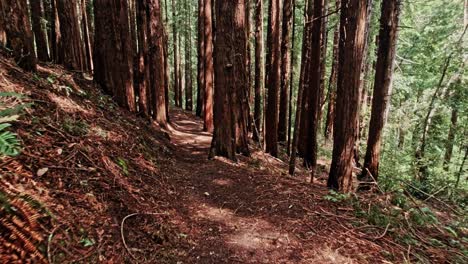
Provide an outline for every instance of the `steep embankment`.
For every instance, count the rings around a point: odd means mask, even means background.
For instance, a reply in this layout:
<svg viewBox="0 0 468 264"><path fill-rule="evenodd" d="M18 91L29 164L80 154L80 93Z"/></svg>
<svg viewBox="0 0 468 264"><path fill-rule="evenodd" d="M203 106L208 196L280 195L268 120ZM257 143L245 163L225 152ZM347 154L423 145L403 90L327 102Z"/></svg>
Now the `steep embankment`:
<svg viewBox="0 0 468 264"><path fill-rule="evenodd" d="M20 156L0 159L0 231L1 235L0 260L35 258L35 262L121 263L126 262L151 263L378 263L386 260L401 262L423 252L436 261L444 260L448 253L442 250L430 252L424 248L415 249L395 241L390 225L371 225L355 215L356 204L341 201L341 196L327 196L328 191L320 183L313 186L304 183L303 177L291 178L285 176L286 165L257 151L252 158L241 157L237 164L223 159L206 160L211 135L201 132L201 121L188 113L178 110L171 111L172 126L165 132L156 128L143 119L121 110L89 80L78 74L73 75L59 68L42 66L36 74L25 73L0 56L0 90L25 94L26 98L7 99L6 103L10 106L21 103L33 103L14 124L14 129L21 140L23 148Z"/></svg>

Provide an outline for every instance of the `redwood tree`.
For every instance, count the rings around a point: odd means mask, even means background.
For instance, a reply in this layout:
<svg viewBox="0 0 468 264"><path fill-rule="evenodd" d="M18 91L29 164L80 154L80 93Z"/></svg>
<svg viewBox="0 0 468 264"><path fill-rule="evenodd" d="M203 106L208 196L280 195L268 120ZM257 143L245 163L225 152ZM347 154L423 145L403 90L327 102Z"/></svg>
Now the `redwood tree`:
<svg viewBox="0 0 468 264"><path fill-rule="evenodd" d="M204 0L198 0L198 19L197 42L197 92L196 115L200 117L202 116L204 90L204 32L203 27L204 21L203 16L204 18Z"/></svg>
<svg viewBox="0 0 468 264"><path fill-rule="evenodd" d="M84 46L80 36L81 36L77 11L77 0L61 1L57 0L57 9L60 22L60 30L62 42L62 45L59 49L59 63L63 64L67 69L72 70L84 71L85 67Z"/></svg>
<svg viewBox="0 0 468 264"><path fill-rule="evenodd" d="M280 84L280 36L280 0L270 0L267 36L267 48L266 71L266 78L265 83L268 88L267 109L266 108L267 113L265 121L265 134L266 152L276 157L278 154L278 131L279 111L278 107Z"/></svg>
<svg viewBox="0 0 468 264"><path fill-rule="evenodd" d="M32 27L34 34L37 52L37 58L41 61L49 61L47 38L46 32L42 20L44 17L44 9L42 0L35 0L30 2L31 12L31 17Z"/></svg>
<svg viewBox="0 0 468 264"><path fill-rule="evenodd" d="M371 118L369 128L369 132L367 144L367 148L364 165L365 171L370 173L377 180L380 154L382 131L386 121L390 100L392 85L392 78L394 66L394 61L396 53L396 47L400 8L401 0L388 0L382 2L380 23L379 44L378 49L376 69L373 94Z"/></svg>
<svg viewBox="0 0 468 264"><path fill-rule="evenodd" d="M359 114L359 95L360 75L365 42L365 25L367 14L367 10L368 0L343 0L340 19L339 71L338 76L334 138L332 161L327 186L345 192L351 191L352 187L354 146Z"/></svg>
<svg viewBox="0 0 468 264"><path fill-rule="evenodd" d="M213 49L213 29L212 6L212 0L204 0L203 11L203 18L204 22L203 26L204 34L204 77L204 89L203 93L204 97L203 105L204 131L212 132L214 127L213 122L213 86L214 82Z"/></svg>
<svg viewBox="0 0 468 264"><path fill-rule="evenodd" d="M173 27L172 28L173 40L174 72L174 100L175 106L181 106L181 102L180 101L181 95L179 94L180 90L180 76L179 78L180 70L180 64L179 53L178 44L177 23L177 22L176 0L171 0L172 6Z"/></svg>
<svg viewBox="0 0 468 264"><path fill-rule="evenodd" d="M185 85L186 83L185 92L185 109L191 112L193 107L192 88L192 55L191 50L192 52L191 21L191 6L188 0L185 0L186 17L185 42Z"/></svg>
<svg viewBox="0 0 468 264"><path fill-rule="evenodd" d="M150 0L148 1L149 45L149 56L150 78L150 88L152 97L151 98L153 117L156 123L162 126L166 126L167 120L165 90L164 51L164 31L160 1L158 0Z"/></svg>
<svg viewBox="0 0 468 264"><path fill-rule="evenodd" d="M282 142L287 140L287 136L289 100L290 75L291 67L290 68L291 61L291 52L292 40L291 38L292 32L293 14L294 0L285 0L283 4L283 20L282 27L281 50L281 63L280 96L279 111L278 134L278 140Z"/></svg>
<svg viewBox="0 0 468 264"><path fill-rule="evenodd" d="M248 85L246 62L245 56L247 56L246 41L245 0L233 0L231 1L218 1L215 6L217 22L217 28L215 42L215 51L217 55L214 62L215 66L214 121L214 130L212 144L210 152L210 157L217 156L223 156L233 160L236 159L235 155L239 145L243 143L235 141L242 140L247 141L247 133L237 136L236 131L239 127L239 120L247 121L246 117L240 117L244 112L242 101L247 98L245 92Z"/></svg>
<svg viewBox="0 0 468 264"><path fill-rule="evenodd" d="M262 127L262 95L264 88L264 78L263 55L263 0L256 0L255 23L255 65L254 96L254 121L253 136L253 140L260 141L260 131Z"/></svg>
<svg viewBox="0 0 468 264"><path fill-rule="evenodd" d="M114 96L115 100L122 106L132 111L136 111L136 107L133 82L133 52L131 48L131 38L129 29L128 8L126 0L97 0L94 2L95 20L95 44L94 51L95 79L97 83L101 85L104 90ZM64 26L61 22L61 28ZM66 36L62 35L63 39Z"/></svg>
<svg viewBox="0 0 468 264"><path fill-rule="evenodd" d="M150 82L149 78L150 74L148 64L149 66L149 57L148 34L148 25L147 11L148 5L146 0L137 0L136 3L137 14L136 19L138 30L137 34L138 44L138 60L137 67L138 71L135 75L137 85L138 83L139 105L139 112L142 116L146 117L150 116L151 112L150 103L149 82Z"/></svg>
<svg viewBox="0 0 468 264"><path fill-rule="evenodd" d="M22 68L28 71L36 71L36 58L33 41L34 41L29 20L29 14L26 0L0 0L0 9L5 28L5 31L10 48L13 50L13 54L15 58L15 62Z"/></svg>

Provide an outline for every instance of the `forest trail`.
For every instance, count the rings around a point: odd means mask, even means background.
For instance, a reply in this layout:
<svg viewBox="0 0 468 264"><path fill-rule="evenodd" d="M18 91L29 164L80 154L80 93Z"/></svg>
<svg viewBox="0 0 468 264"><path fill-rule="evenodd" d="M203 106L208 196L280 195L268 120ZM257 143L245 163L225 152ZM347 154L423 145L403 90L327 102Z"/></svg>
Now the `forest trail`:
<svg viewBox="0 0 468 264"><path fill-rule="evenodd" d="M256 157L253 153L253 160L242 156L237 163L221 158L211 160L207 159L211 138L210 134L202 131L202 121L192 114L179 110L173 110L171 114L171 141L176 147L177 166L173 172L178 201L186 214L191 236L196 245L190 254L200 263L363 263L370 262L378 257L380 246L365 240L356 240L356 234L348 229L350 224L347 218L328 211L329 203L321 198L328 193L324 186L316 186L312 187L301 180L273 174L270 169L278 171L286 168L286 164L264 164L266 157Z"/></svg>

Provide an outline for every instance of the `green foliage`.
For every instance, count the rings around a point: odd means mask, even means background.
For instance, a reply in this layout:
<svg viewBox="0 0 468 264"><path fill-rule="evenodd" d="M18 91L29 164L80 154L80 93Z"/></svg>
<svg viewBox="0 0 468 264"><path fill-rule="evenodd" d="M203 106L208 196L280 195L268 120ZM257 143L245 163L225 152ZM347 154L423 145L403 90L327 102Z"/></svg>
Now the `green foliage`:
<svg viewBox="0 0 468 264"><path fill-rule="evenodd" d="M16 134L8 130L11 126L11 122L15 121L19 118L19 114L26 108L32 104L17 104L13 106L5 107L5 103L0 101L0 155L11 156L17 156L20 152L20 142L18 139ZM6 99L4 100L13 99L20 99L24 97L20 94L12 92L0 92L0 99Z"/></svg>
<svg viewBox="0 0 468 264"><path fill-rule="evenodd" d="M65 118L62 125L65 131L71 135L74 136L85 136L88 132L89 128L88 124L84 121L80 120L74 120L70 118Z"/></svg>
<svg viewBox="0 0 468 264"><path fill-rule="evenodd" d="M123 172L127 177L129 173L128 169L128 165L126 160L120 157L117 159L117 163L121 168Z"/></svg>
<svg viewBox="0 0 468 264"><path fill-rule="evenodd" d="M324 196L324 199L335 203L340 203L349 199L350 197L350 195L348 194L337 192L333 190L330 190L328 195Z"/></svg>

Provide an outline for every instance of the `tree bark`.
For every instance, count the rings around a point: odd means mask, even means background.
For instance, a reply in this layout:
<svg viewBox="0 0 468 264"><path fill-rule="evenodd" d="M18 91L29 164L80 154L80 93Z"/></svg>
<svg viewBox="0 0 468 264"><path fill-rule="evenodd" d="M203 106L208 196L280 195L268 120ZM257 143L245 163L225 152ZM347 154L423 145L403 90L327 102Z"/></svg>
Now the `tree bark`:
<svg viewBox="0 0 468 264"><path fill-rule="evenodd" d="M343 0L340 19L339 71L338 78L335 123L334 142L332 160L327 186L344 192L348 192L352 190L353 171L353 158L355 143L355 137L357 129L357 120L359 117L359 93L360 75L365 42L365 23L367 15L367 9L368 1L358 0Z"/></svg>
<svg viewBox="0 0 468 264"><path fill-rule="evenodd" d="M86 0L82 0L81 2L82 16L82 30L84 43L86 60L87 69L91 72L93 71L94 65L93 67L92 54L92 49L89 30L89 24L88 20L86 4Z"/></svg>
<svg viewBox="0 0 468 264"><path fill-rule="evenodd" d="M29 13L26 0L1 0L0 5L3 19L5 23L5 30L8 42L11 46L10 47L13 51L15 62L22 68L27 71L36 71L37 65L37 58L34 50L33 35L29 19Z"/></svg>
<svg viewBox="0 0 468 264"><path fill-rule="evenodd" d="M136 19L137 17L138 37L138 72L135 77L137 79L139 99L138 101L139 105L139 113L144 117L149 117L151 114L149 84L149 78L150 74L149 67L149 49L148 44L149 40L148 35L148 19L147 15L148 5L146 0L137 0L136 4L137 14Z"/></svg>
<svg viewBox="0 0 468 264"><path fill-rule="evenodd" d="M176 0L171 1L172 5L172 9L173 25L172 31L173 37L173 41L174 71L174 102L176 107L180 107L181 106L180 101L179 89L180 85L179 83L180 79L179 77L180 71L180 63L178 47L177 21L176 2Z"/></svg>
<svg viewBox="0 0 468 264"><path fill-rule="evenodd" d="M265 137L266 147L266 152L275 157L278 156L278 132L279 110L278 106L280 85L280 55L280 0L271 0L269 7L268 29L267 34L267 44L266 79L265 83L268 88L267 108Z"/></svg>
<svg viewBox="0 0 468 264"><path fill-rule="evenodd" d="M210 153L210 157L217 156L222 156L236 161L236 151L239 144L235 139L247 141L247 134L244 134L239 138L236 134L237 121L241 120L246 121L245 117L239 118L244 113L242 101L247 98L246 94L248 82L246 64L245 65L246 50L245 0L234 0L230 1L221 1L217 2L215 7L217 20L216 25L215 51L217 55L215 58L215 87L214 116L215 124L212 143Z"/></svg>
<svg viewBox="0 0 468 264"><path fill-rule="evenodd" d="M394 61L396 53L396 46L398 35L398 29L401 0L390 0L382 2L380 23L379 44L377 58L377 66L375 76L371 117L364 165L365 171L370 173L374 179L378 178L378 172L380 156L381 140L383 129L387 118L391 94L394 65Z"/></svg>
<svg viewBox="0 0 468 264"><path fill-rule="evenodd" d="M451 123L448 134L447 138L445 155L444 156L444 170L448 171L449 167L452 157L454 143L456 128L457 130L458 114L458 109L454 108L452 108L451 119Z"/></svg>
<svg viewBox="0 0 468 264"><path fill-rule="evenodd" d="M113 96L118 104L133 112L136 112L136 107L133 83L133 52L131 49L131 38L129 28L127 0L97 0L94 2L95 20L95 45L94 50L95 80L105 91Z"/></svg>
<svg viewBox="0 0 468 264"><path fill-rule="evenodd" d="M198 0L198 33L197 50L198 54L197 61L197 99L196 112L196 116L202 117L204 90L204 32L204 0Z"/></svg>
<svg viewBox="0 0 468 264"><path fill-rule="evenodd" d="M309 72L307 72L307 81L309 90L307 115L309 128L307 129L308 133L306 142L307 146L304 158L306 165L310 168L311 174L311 179L313 179L317 162L317 154L318 144L317 140L318 120L320 108L321 82L321 69L322 59L321 55L323 20L323 13L325 0L314 0L312 23L312 33L309 46L311 47L310 55L311 57Z"/></svg>
<svg viewBox="0 0 468 264"><path fill-rule="evenodd" d="M149 41L150 45L149 50L150 84L150 88L152 96L153 118L157 124L163 127L167 125L166 101L165 88L164 54L164 29L162 19L161 5L159 0L149 0L148 5L149 11L148 9L149 16L148 20L149 26Z"/></svg>
<svg viewBox="0 0 468 264"><path fill-rule="evenodd" d="M325 139L328 141L333 134L333 124L335 108L336 88L338 72L339 58L338 59L339 53L339 33L340 31L339 26L339 22L338 22L335 29L334 33L333 48L333 59L331 71L329 80L328 89L328 106L325 127L324 134L325 132ZM336 9L338 10L341 5L341 0L336 0Z"/></svg>
<svg viewBox="0 0 468 264"><path fill-rule="evenodd" d="M42 20L44 17L44 11L43 4L42 0L36 0L31 2L30 0L32 29L33 29L35 40L38 60L44 62L49 60L47 37L46 32L43 25Z"/></svg>
<svg viewBox="0 0 468 264"><path fill-rule="evenodd" d="M287 140L287 134L289 95L290 78L291 62L291 47L292 41L291 41L293 17L293 12L294 0L285 0L283 4L283 21L282 26L281 49L281 66L280 89L279 115L278 130L278 141L283 142Z"/></svg>
<svg viewBox="0 0 468 264"><path fill-rule="evenodd" d="M214 127L213 122L213 89L214 79L213 56L213 28L212 5L212 0L204 0L203 10L204 16L204 25L203 27L204 33L204 93L203 111L204 113L203 117L204 119L204 131L213 132Z"/></svg>
<svg viewBox="0 0 468 264"><path fill-rule="evenodd" d="M294 65L296 64L297 56L294 49L295 49L295 34L296 26L295 19L296 21L295 6L295 2L294 0L293 4L292 35L292 40L291 38L292 43L291 48L291 58L289 84L289 90L288 117L288 124L287 147L287 155L291 155L292 131L292 115L293 109L292 104L293 100L294 76Z"/></svg>
<svg viewBox="0 0 468 264"><path fill-rule="evenodd" d="M59 63L63 64L67 69L72 70L82 71L85 69L84 48L80 36L81 35L79 25L79 21L77 11L77 0L63 1L57 1L57 6L60 23L60 30L62 42L62 46L59 50L60 55L59 58Z"/></svg>
<svg viewBox="0 0 468 264"><path fill-rule="evenodd" d="M260 133L262 126L262 96L264 88L264 74L263 51L263 0L256 0L255 27L255 66L254 95L254 117L253 140L259 143L260 139Z"/></svg>
<svg viewBox="0 0 468 264"><path fill-rule="evenodd" d="M185 75L186 79L185 96L186 100L185 101L185 109L191 112L193 108L192 87L192 64L191 57L192 59L191 47L192 43L191 32L191 5L189 5L189 1L185 0L185 6L187 14L186 16L187 23L186 27L185 52L186 57L185 59L186 63L185 64Z"/></svg>
<svg viewBox="0 0 468 264"><path fill-rule="evenodd" d="M328 24L328 0L325 0L323 6L322 16L321 41L320 47L321 45L320 80L320 88L319 103L320 103L318 111L318 117L317 130L321 127L323 111L323 107L325 103L325 93L326 71L326 65L328 46L328 32L327 28Z"/></svg>

